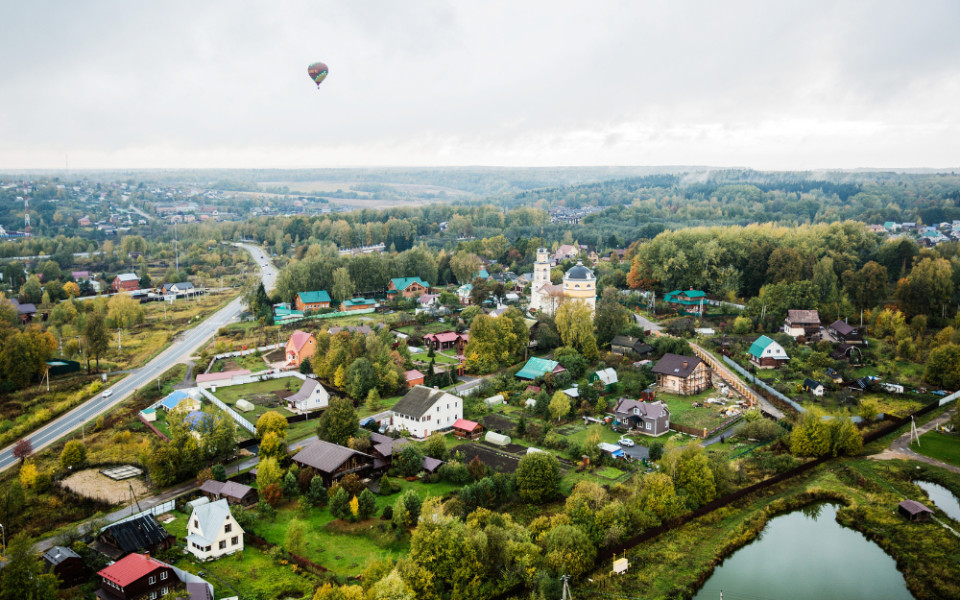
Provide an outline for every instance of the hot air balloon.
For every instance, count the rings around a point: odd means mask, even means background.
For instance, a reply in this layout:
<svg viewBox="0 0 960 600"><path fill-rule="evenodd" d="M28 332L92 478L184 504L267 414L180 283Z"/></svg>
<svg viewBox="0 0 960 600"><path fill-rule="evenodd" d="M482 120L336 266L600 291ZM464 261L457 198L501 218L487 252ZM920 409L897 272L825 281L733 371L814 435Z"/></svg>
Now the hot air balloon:
<svg viewBox="0 0 960 600"><path fill-rule="evenodd" d="M312 63L308 68L308 73L311 79L317 84L318 88L328 74L328 68L326 64L322 62Z"/></svg>

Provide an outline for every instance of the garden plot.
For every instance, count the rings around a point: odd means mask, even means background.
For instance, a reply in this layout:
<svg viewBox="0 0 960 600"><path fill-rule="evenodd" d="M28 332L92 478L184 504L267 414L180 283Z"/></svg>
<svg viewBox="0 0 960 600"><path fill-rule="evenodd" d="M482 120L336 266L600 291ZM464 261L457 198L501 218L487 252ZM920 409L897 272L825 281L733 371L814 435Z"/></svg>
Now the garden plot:
<svg viewBox="0 0 960 600"><path fill-rule="evenodd" d="M477 458L488 467L495 471L505 473L512 473L516 471L519 462L519 458L477 443L468 443L457 447L455 452L461 454L464 463L468 463L475 458Z"/></svg>
<svg viewBox="0 0 960 600"><path fill-rule="evenodd" d="M130 493L130 485L138 498L142 498L150 495L150 490L141 479L136 478L118 481L104 475L94 468L77 472L64 479L60 484L68 489L82 496L107 502L111 504L122 504L132 500Z"/></svg>

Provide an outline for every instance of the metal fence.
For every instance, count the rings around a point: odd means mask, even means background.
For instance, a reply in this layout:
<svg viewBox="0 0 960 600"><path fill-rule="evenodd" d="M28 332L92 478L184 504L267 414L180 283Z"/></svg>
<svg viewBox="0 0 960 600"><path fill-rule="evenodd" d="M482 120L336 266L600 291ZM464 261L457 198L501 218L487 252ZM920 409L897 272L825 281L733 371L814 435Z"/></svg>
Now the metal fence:
<svg viewBox="0 0 960 600"><path fill-rule="evenodd" d="M224 411L241 427L251 433L255 433L255 426L230 407L214 396L209 392L206 389L200 388L200 393L209 401Z"/></svg>
<svg viewBox="0 0 960 600"><path fill-rule="evenodd" d="M113 522L112 524L127 522L141 517L147 515L152 515L156 516L174 510L176 503L176 499L172 499L137 513L128 516Z"/></svg>
<svg viewBox="0 0 960 600"><path fill-rule="evenodd" d="M750 382L755 384L768 393L778 399L786 403L799 412L805 412L805 408L799 404L773 388L757 377L751 374L729 357L724 355L723 361L743 376Z"/></svg>

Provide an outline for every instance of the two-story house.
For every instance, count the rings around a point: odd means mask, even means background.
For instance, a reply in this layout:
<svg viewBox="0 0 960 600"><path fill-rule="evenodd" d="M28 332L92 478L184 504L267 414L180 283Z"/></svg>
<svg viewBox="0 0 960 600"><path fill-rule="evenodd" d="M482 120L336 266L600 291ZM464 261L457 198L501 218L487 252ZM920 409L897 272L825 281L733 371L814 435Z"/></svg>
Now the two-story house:
<svg viewBox="0 0 960 600"><path fill-rule="evenodd" d="M438 430L451 428L455 422L463 417L463 400L447 392L422 386L414 386L392 408L392 422L391 429L399 431L406 430L415 437L425 439Z"/></svg>
<svg viewBox="0 0 960 600"><path fill-rule="evenodd" d="M417 298L423 294L429 292L430 285L422 280L418 277L407 277L403 278L392 278L388 285L387 294L388 299L392 299L399 295L405 298Z"/></svg>
<svg viewBox="0 0 960 600"><path fill-rule="evenodd" d="M327 407L329 402L329 394L325 388L316 379L308 378L303 381L299 390L294 394L286 398L287 406L288 410L296 413L301 414L321 409Z"/></svg>
<svg viewBox="0 0 960 600"><path fill-rule="evenodd" d="M670 412L666 405L660 401L645 402L621 397L614 409L614 414L618 426L630 431L635 431L652 436L659 436L668 432L670 425Z"/></svg>
<svg viewBox="0 0 960 600"><path fill-rule="evenodd" d="M863 334L860 328L849 324L841 320L837 320L829 326L829 333L839 342L854 345L858 345L863 343Z"/></svg>
<svg viewBox="0 0 960 600"><path fill-rule="evenodd" d="M316 351L316 340L312 334L299 330L293 332L286 345L285 350L288 365L295 366L299 366L303 360L312 357Z"/></svg>
<svg viewBox="0 0 960 600"><path fill-rule="evenodd" d="M808 341L812 341L819 340L820 332L820 318L817 310L788 310L785 319L783 331L795 339L802 336Z"/></svg>
<svg viewBox="0 0 960 600"><path fill-rule="evenodd" d="M139 278L135 273L122 273L115 276L115 277L111 284L111 289L116 293L124 291L130 291L140 289Z"/></svg>
<svg viewBox="0 0 960 600"><path fill-rule="evenodd" d="M202 561L216 559L244 549L244 532L232 515L227 499L221 499L195 507L188 522L186 542L188 551L192 553L197 559Z"/></svg>
<svg viewBox="0 0 960 600"><path fill-rule="evenodd" d="M693 395L698 394L711 387L711 372L709 367L697 357L686 356L667 353L656 363L652 369L657 378L657 383L662 391L682 395Z"/></svg>
<svg viewBox="0 0 960 600"><path fill-rule="evenodd" d="M301 311L309 311L330 308L331 303L331 299L327 291L315 291L299 292L296 296L294 301L295 309Z"/></svg>
<svg viewBox="0 0 960 600"><path fill-rule="evenodd" d="M176 593L184 590L184 586L172 567L147 555L139 554L130 554L96 573L101 578L101 586L95 593L100 600L156 600L167 597L172 598L176 597Z"/></svg>
<svg viewBox="0 0 960 600"><path fill-rule="evenodd" d="M766 336L761 336L752 343L748 352L753 363L760 368L777 368L789 361L789 357L784 348L778 343L772 339Z"/></svg>

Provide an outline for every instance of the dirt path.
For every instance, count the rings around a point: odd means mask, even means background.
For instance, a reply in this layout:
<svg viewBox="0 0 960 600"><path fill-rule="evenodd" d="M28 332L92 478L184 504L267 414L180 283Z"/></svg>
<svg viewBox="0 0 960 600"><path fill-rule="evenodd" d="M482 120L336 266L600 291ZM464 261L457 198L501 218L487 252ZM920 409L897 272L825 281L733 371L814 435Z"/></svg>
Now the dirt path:
<svg viewBox="0 0 960 600"><path fill-rule="evenodd" d="M911 432L907 431L892 442L890 447L882 452L868 457L875 460L914 460L942 468L949 471L960 474L960 467L919 454L910 449L911 437ZM940 416L917 428L917 432L921 436L925 433L932 430L948 421L957 407L945 412Z"/></svg>

